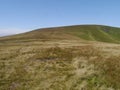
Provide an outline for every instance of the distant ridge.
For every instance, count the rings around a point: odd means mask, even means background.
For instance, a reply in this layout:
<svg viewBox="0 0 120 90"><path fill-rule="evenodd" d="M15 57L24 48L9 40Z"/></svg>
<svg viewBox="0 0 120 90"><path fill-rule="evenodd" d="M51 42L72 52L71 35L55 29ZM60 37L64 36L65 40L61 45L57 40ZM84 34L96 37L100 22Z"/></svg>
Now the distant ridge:
<svg viewBox="0 0 120 90"><path fill-rule="evenodd" d="M0 38L0 41L6 41L23 40L28 40L33 39L38 40L42 39L47 40L55 40L53 39L58 40L81 40L98 41L103 42L116 43L120 43L120 28L108 26L102 25L74 25L72 26L55 27L47 28L37 29L26 33L20 34L19 34L11 36L4 37Z"/></svg>

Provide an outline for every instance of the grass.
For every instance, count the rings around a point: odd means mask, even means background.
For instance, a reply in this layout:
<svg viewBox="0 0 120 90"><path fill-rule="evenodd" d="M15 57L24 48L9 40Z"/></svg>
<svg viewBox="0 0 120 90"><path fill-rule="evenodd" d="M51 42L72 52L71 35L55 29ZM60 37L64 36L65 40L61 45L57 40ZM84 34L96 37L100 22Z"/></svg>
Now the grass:
<svg viewBox="0 0 120 90"><path fill-rule="evenodd" d="M32 41L28 42L25 42L20 45L20 44L15 43L11 43L1 44L0 49L0 90L111 90L119 90L120 88L120 83L119 85L120 79L119 80L120 74L120 58L119 54L115 55L113 54L109 54L112 53L104 50L109 49L114 49L112 51L120 49L118 45L118 47L108 47L108 46L103 48L102 46L99 47L93 44L86 44L80 45L80 43L76 42L77 46L71 41L69 44L67 41L63 42L59 41L59 43L51 41L52 44L55 43L54 45L51 45L49 41L44 41L45 44L42 45L43 42L37 41L38 44L30 44ZM67 42L68 44L64 45L64 46L60 44ZM67 46L70 44L71 42L71 46ZM47 44L46 46L44 45Z"/></svg>
<svg viewBox="0 0 120 90"><path fill-rule="evenodd" d="M96 25L82 25L80 26L72 26L66 27L52 28L41 30L37 30L22 34L6 37L0 38L0 90L119 90L120 88L120 48L119 44L110 44L94 42L97 41L115 43L119 43L120 37L119 38L120 30L120 29L112 27ZM87 42L86 40L91 41L95 41L93 42Z"/></svg>
<svg viewBox="0 0 120 90"><path fill-rule="evenodd" d="M119 31L120 32L119 28L115 28L106 26L92 25L87 25L89 26L85 25L87 26L82 26L70 27L66 28L66 32L67 32L73 35L83 39L86 40L96 41L107 42L115 43L120 42L118 40L120 39L118 35ZM106 30L110 31L108 32L104 31Z"/></svg>
<svg viewBox="0 0 120 90"><path fill-rule="evenodd" d="M83 39L81 40L96 41L104 42L115 43L120 43L120 28L113 27L100 25L80 25L76 26L71 26L61 27L51 28L39 29L29 32L21 34L11 36L0 38L0 40L2 43L11 42L15 42L13 43L20 41L23 43L26 42L35 40L39 41L50 40L79 40Z"/></svg>

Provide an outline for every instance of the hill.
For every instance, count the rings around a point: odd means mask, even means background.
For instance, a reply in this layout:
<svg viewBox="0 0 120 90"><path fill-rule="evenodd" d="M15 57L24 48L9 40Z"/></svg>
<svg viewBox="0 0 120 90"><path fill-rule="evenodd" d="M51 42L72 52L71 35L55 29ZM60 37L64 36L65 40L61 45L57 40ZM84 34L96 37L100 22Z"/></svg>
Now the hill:
<svg viewBox="0 0 120 90"><path fill-rule="evenodd" d="M115 44L120 42L120 29L118 28L106 26L96 25L79 25L77 26L70 26L50 28L39 29L28 32L21 34L10 36L0 38L0 90L120 90L120 44ZM110 43L103 43L108 42Z"/></svg>
<svg viewBox="0 0 120 90"><path fill-rule="evenodd" d="M64 40L62 39L67 40L80 40L78 39L82 40L97 41L103 42L118 43L120 42L120 28L113 27L101 25L78 25L74 26L68 26L58 27L48 28L38 29L28 32L21 34L11 36L0 38L0 41L6 41L23 40L37 40L35 39L44 40Z"/></svg>

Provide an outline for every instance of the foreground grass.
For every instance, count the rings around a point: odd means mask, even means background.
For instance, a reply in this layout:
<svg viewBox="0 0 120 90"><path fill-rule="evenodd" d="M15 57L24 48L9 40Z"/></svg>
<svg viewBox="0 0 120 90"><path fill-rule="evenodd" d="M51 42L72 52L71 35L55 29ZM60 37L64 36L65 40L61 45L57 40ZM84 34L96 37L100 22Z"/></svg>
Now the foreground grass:
<svg viewBox="0 0 120 90"><path fill-rule="evenodd" d="M120 56L118 55L116 56L106 55L106 53L101 50L90 45L85 45L83 46L62 47L54 46L56 47L41 48L29 46L25 47L21 46L8 47L0 48L0 90L120 90Z"/></svg>

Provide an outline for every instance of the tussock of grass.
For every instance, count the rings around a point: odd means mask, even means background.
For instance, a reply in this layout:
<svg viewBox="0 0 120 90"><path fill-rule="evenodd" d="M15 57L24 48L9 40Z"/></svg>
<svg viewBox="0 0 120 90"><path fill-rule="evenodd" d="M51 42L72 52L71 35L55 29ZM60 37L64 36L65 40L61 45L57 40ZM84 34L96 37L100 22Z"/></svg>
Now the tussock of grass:
<svg viewBox="0 0 120 90"><path fill-rule="evenodd" d="M103 60L102 63L101 65L101 63L99 64L100 68L98 67L101 71L105 79L105 82L107 86L110 86L115 88L116 89L120 88L120 83L119 85L120 79L120 56L112 56L110 57L109 57Z"/></svg>

